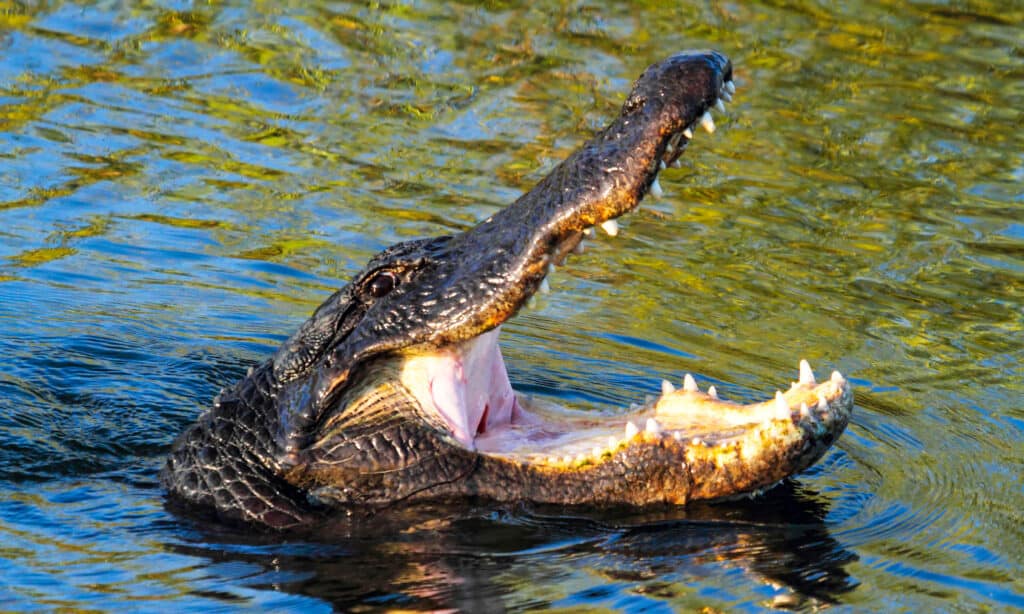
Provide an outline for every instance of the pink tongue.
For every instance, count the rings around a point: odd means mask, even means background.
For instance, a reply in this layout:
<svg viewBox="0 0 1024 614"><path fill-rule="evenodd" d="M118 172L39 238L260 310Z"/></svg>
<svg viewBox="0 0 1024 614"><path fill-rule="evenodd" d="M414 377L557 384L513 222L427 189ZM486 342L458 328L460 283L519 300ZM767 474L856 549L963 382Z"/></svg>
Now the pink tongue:
<svg viewBox="0 0 1024 614"><path fill-rule="evenodd" d="M474 449L474 439L476 435L494 427L511 422L515 399L497 343L498 333L496 329L477 338L465 345L450 349L431 358L428 368L429 392L432 404L448 424L456 438L470 449Z"/></svg>
<svg viewBox="0 0 1024 614"><path fill-rule="evenodd" d="M446 356L434 363L430 379L430 389L431 399L435 407L449 425L455 438L468 447L473 450L473 438L479 418L474 420L467 410L466 384L459 358Z"/></svg>

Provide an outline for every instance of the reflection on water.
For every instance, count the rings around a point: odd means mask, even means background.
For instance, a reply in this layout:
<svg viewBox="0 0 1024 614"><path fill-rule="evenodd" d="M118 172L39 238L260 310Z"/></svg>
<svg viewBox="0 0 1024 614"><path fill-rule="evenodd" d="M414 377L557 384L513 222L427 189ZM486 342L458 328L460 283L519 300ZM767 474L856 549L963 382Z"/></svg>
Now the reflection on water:
<svg viewBox="0 0 1024 614"><path fill-rule="evenodd" d="M882 3L701 6L420 2L384 4L42 5L0 4L0 483L0 601L7 607L98 608L489 609L807 609L832 604L867 609L1024 609L1023 385L1024 151L1020 8L996 3L889 5ZM554 292L504 328L505 351L517 388L584 409L613 410L657 391L659 380L693 372L728 398L751 400L788 384L800 358L852 375L859 403L851 427L831 454L805 475L753 501L651 512L521 508L416 509L357 523L346 519L292 540L247 535L167 511L155 476L170 443L219 389L266 355L370 254L395 241L463 229L515 198L616 110L630 82L645 66L675 50L718 47L734 58L739 92L714 136L698 135L679 169L664 173L665 196L624 221L620 237L600 240L551 279Z"/></svg>
<svg viewBox="0 0 1024 614"><path fill-rule="evenodd" d="M315 598L346 612L370 601L375 607L493 611L501 608L495 598L508 596L507 609L574 607L648 608L666 601L687 610L710 602L722 604L765 603L789 607L832 604L856 585L843 568L857 557L835 541L824 524L827 509L809 493L798 493L788 484L756 502L644 513L623 510L585 515L567 509L421 508L358 522L343 520L315 530L317 544L281 545L279 539L233 534L221 527L199 527L192 538L172 545L174 553L212 559L213 564L247 569L247 585ZM730 578L733 585L708 582L708 595L694 595L693 583L719 576ZM554 586L537 586L538 578L560 578Z"/></svg>

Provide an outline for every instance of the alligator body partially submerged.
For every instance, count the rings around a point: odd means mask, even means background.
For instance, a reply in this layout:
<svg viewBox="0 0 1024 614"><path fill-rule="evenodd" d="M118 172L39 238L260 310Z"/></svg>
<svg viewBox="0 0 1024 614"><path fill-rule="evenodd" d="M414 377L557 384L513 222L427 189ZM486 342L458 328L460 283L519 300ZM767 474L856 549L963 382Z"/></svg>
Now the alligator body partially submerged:
<svg viewBox="0 0 1024 614"><path fill-rule="evenodd" d="M801 362L798 381L767 403L745 406L720 400L713 388L702 393L688 375L679 391L665 381L660 399L614 418L528 407L511 389L497 342L499 328L540 289L553 265L560 264L597 225L615 235L615 218L634 209L648 192L658 192L658 171L676 162L698 126L714 131L709 111L734 93L730 60L716 52L687 52L650 66L638 79L619 116L513 204L464 233L397 244L376 255L351 283L332 295L272 357L217 397L212 408L178 439L161 476L173 499L216 512L217 516L275 528L297 527L338 510L371 510L402 503L471 498L563 504L612 505L676 504L748 494L770 486L815 462L844 430L852 407L851 387L839 373L818 384L806 362Z"/></svg>

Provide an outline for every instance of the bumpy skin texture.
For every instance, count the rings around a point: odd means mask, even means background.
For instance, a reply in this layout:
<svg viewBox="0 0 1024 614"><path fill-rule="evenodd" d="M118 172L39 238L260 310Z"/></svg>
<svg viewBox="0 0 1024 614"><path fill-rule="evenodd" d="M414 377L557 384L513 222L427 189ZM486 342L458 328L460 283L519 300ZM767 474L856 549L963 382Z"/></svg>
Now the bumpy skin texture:
<svg viewBox="0 0 1024 614"><path fill-rule="evenodd" d="M370 509L405 501L476 496L567 503L679 503L736 490L716 490L714 471L704 467L708 481L693 472L707 453L671 438L642 437L598 462L580 467L541 467L479 454L458 444L443 424L423 410L398 381L396 359L408 351L441 347L474 338L508 320L538 288L550 263L560 261L581 239L584 230L634 209L656 178L659 163L677 158L688 140L679 136L714 104L733 71L727 58L716 52L692 52L675 55L647 69L634 86L619 116L516 202L463 234L397 244L374 257L352 282L328 298L272 358L252 370L247 377L219 395L212 408L179 437L161 474L162 480L173 500L213 512L219 517L275 528L298 527L336 508ZM752 488L762 487L810 464L808 459L774 458L770 452L743 469ZM802 454L816 459L827 448L811 443Z"/></svg>

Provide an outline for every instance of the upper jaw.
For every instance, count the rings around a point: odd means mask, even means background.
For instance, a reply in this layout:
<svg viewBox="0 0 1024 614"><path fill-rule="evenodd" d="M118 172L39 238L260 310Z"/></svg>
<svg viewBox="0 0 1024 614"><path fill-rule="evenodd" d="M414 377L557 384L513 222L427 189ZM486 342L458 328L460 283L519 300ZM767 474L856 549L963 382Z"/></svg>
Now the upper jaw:
<svg viewBox="0 0 1024 614"><path fill-rule="evenodd" d="M549 173L538 185L510 205L461 235L455 237L449 247L486 261L488 265L466 269L466 280L461 270L453 272L452 285L477 290L482 299L458 314L459 329L439 330L432 341L439 343L460 341L495 327L511 317L541 287L552 266L559 265L595 225L612 235L617 234L616 218L636 208L647 193L659 196L658 172L677 160L699 125L709 132L716 130L709 111L734 91L730 61L718 52L684 52L651 67L638 79L618 118ZM643 102L639 108L631 106L638 100Z"/></svg>

